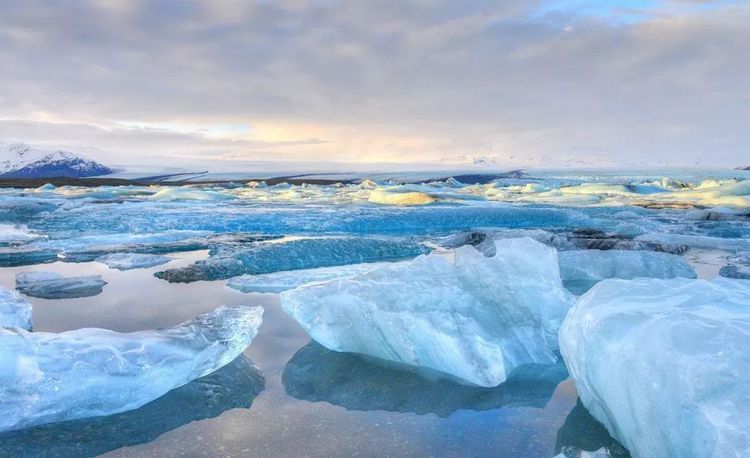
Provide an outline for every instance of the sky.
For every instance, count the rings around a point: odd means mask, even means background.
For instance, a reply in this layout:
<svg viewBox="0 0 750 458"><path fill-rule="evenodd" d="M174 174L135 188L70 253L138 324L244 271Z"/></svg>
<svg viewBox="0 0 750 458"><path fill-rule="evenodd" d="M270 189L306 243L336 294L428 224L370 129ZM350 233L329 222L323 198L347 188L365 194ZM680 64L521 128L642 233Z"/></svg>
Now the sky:
<svg viewBox="0 0 750 458"><path fill-rule="evenodd" d="M260 161L323 167L430 166L495 168L514 167L716 167L750 165L750 1L671 0L465 0L160 1L106 0L60 2L0 0L0 141L67 148L114 165L235 170Z"/></svg>

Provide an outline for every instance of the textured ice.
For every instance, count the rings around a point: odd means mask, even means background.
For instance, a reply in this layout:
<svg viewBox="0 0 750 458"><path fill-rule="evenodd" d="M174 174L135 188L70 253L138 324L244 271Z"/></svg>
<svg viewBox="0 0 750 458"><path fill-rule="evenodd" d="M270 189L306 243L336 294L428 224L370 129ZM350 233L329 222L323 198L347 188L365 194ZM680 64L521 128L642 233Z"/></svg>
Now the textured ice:
<svg viewBox="0 0 750 458"><path fill-rule="evenodd" d="M750 280L750 253L742 253L742 254L728 258L728 264L720 269L720 275L724 277L739 279Z"/></svg>
<svg viewBox="0 0 750 458"><path fill-rule="evenodd" d="M29 301L24 298L14 291L0 287L0 327L15 327L30 330L32 326L31 317L32 307Z"/></svg>
<svg viewBox="0 0 750 458"><path fill-rule="evenodd" d="M568 314L560 330L560 348L583 404L621 442L636 456L673 457L733 457L750 456L750 393L747 389L750 383L750 281L718 278L713 280L661 279L606 280L581 297Z"/></svg>
<svg viewBox="0 0 750 458"><path fill-rule="evenodd" d="M137 409L112 415L66 421L7 432L0 434L3 455L18 457L33 456L49 456L50 448L53 443L55 456L70 457L93 457L124 447L147 443L161 435L191 422L216 417L228 410L238 408L250 408L255 398L264 389L265 381L258 368L241 355L233 361L212 373L170 391L163 396Z"/></svg>
<svg viewBox="0 0 750 458"><path fill-rule="evenodd" d="M553 458L613 458L609 451L605 448L601 448L594 451L589 451L578 449L574 447L564 447L559 454Z"/></svg>
<svg viewBox="0 0 750 458"><path fill-rule="evenodd" d="M555 250L530 238L495 241L497 256L487 257L469 245L456 249L451 256L432 254L378 268L363 274L322 283L309 284L280 294L283 309L299 322L312 338L331 350L358 353L394 363L416 367L427 373L446 374L470 384L488 387L497 386L525 366L532 364L552 364L557 361L557 329L572 301L572 296L562 287Z"/></svg>
<svg viewBox="0 0 750 458"><path fill-rule="evenodd" d="M84 297L93 296L101 293L103 288L107 283L99 275L70 277L66 277L54 272L21 272L16 275L16 289L20 292L29 296L47 299L79 298Z"/></svg>
<svg viewBox="0 0 750 458"><path fill-rule="evenodd" d="M220 246L213 250L210 257L186 267L170 269L154 274L159 278L174 282L190 282L200 280L209 280L224 279L244 274L260 274L284 271L404 259L426 253L430 250L422 244L410 239L365 238L355 237L329 237L325 238L310 238L292 239L244 245L239 247L235 245Z"/></svg>
<svg viewBox="0 0 750 458"><path fill-rule="evenodd" d="M0 361L4 369L0 373L0 431L22 428L46 423L112 414L135 409L186 383L215 371L233 360L251 343L261 323L263 309L259 307L220 307L213 311L200 315L192 320L170 328L129 333L119 333L102 329L81 329L57 334L30 332L14 328L0 328Z"/></svg>
<svg viewBox="0 0 750 458"><path fill-rule="evenodd" d="M0 224L0 244L17 244L27 242L35 239L40 236L29 231L28 227L22 225L4 224Z"/></svg>
<svg viewBox="0 0 750 458"><path fill-rule="evenodd" d="M96 261L103 263L111 268L121 270L126 270L151 267L163 264L171 261L171 257L160 255L133 253L113 253L96 258Z"/></svg>
<svg viewBox="0 0 750 458"><path fill-rule="evenodd" d="M654 242L656 243L685 245L692 248L709 249L716 249L729 251L746 250L750 247L750 238L729 238L687 234L671 234L663 233L661 234L646 234L636 237L636 241Z"/></svg>
<svg viewBox="0 0 750 458"><path fill-rule="evenodd" d="M692 267L681 257L666 253L646 251L592 250L574 250L559 252L559 262L562 280L566 288L576 294L580 294L588 290L600 281L610 278L630 279L639 277L662 278L682 277L687 278L696 278L696 274Z"/></svg>
<svg viewBox="0 0 750 458"><path fill-rule="evenodd" d="M342 266L287 271L255 275L243 275L231 278L227 282L227 287L246 293L278 293L310 283L330 280L360 274L388 264L389 263L367 263Z"/></svg>

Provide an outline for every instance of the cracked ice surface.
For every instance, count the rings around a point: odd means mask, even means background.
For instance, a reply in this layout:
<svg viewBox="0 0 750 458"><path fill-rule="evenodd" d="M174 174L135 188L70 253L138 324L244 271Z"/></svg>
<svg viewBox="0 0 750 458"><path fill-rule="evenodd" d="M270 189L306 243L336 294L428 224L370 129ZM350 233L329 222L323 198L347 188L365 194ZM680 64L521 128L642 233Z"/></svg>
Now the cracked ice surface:
<svg viewBox="0 0 750 458"><path fill-rule="evenodd" d="M470 384L488 387L497 386L525 365L552 364L557 361L557 329L574 298L563 288L559 274L556 250L528 238L495 241L497 256L487 257L469 245L456 249L451 256L432 254L378 268L362 274L321 283L308 284L281 294L283 309L299 322L312 338L331 350L359 353L386 361L416 367L426 372L446 374Z"/></svg>
<svg viewBox="0 0 750 458"><path fill-rule="evenodd" d="M750 455L750 394L747 388L750 384L750 281L718 278L710 280L669 279L606 280L581 297L568 314L560 330L560 348L583 404L634 456L675 457L737 457Z"/></svg>
<svg viewBox="0 0 750 458"><path fill-rule="evenodd" d="M107 415L135 409L186 383L215 371L235 359L253 340L262 321L263 308L259 307L222 307L170 328L129 333L120 333L102 329L81 329L60 333L29 332L16 328L0 328L0 363L3 369L0 373L0 431L23 428L40 424L87 417Z"/></svg>

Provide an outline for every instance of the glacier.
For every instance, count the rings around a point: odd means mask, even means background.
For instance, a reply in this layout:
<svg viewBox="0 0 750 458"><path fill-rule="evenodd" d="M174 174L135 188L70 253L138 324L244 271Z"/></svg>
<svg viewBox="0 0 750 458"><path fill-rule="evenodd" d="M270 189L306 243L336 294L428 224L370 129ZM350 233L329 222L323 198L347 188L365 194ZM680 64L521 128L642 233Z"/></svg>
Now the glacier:
<svg viewBox="0 0 750 458"><path fill-rule="evenodd" d="M30 302L14 291L0 287L0 327L12 327L21 328L27 330L31 330L32 326L31 316L32 312L32 307Z"/></svg>
<svg viewBox="0 0 750 458"><path fill-rule="evenodd" d="M282 308L299 323L314 340L334 351L358 353L384 361L417 368L425 374L448 376L471 385L495 387L528 365L553 364L557 361L557 330L574 298L563 288L559 273L556 250L529 238L500 240L495 242L497 256L487 257L469 245L459 248L447 256L435 253L378 268L355 276L305 285L281 293Z"/></svg>
<svg viewBox="0 0 750 458"><path fill-rule="evenodd" d="M159 278L172 282L185 282L224 279L244 274L262 274L283 271L395 260L408 258L429 252L425 245L410 239L369 238L363 237L321 237L319 238L295 238L243 245L220 245L213 249L209 258L185 267L170 269L154 274Z"/></svg>
<svg viewBox="0 0 750 458"><path fill-rule="evenodd" d="M253 340L262 321L263 307L222 307L170 328L123 333L100 329L81 329L58 333L28 332L19 328L0 328L0 365L4 368L0 373L0 431L19 429L47 423L114 414L138 408L176 388L219 369L238 357Z"/></svg>
<svg viewBox="0 0 750 458"><path fill-rule="evenodd" d="M21 272L16 275L16 289L20 292L28 296L47 299L53 299L76 298L92 296L100 294L103 288L107 283L100 275L70 277L66 277L54 272L36 271L34 272Z"/></svg>
<svg viewBox="0 0 750 458"><path fill-rule="evenodd" d="M576 385L582 404L635 456L686 457L737 457L750 455L750 394L747 389L750 377L750 281L719 278L711 280L665 279L605 280L581 297L568 314L559 332L561 353Z"/></svg>
<svg viewBox="0 0 750 458"><path fill-rule="evenodd" d="M122 270L127 270L152 267L164 264L173 260L170 257L162 255L134 253L110 253L96 258L96 261L104 264L113 269Z"/></svg>
<svg viewBox="0 0 750 458"><path fill-rule="evenodd" d="M683 277L688 278L696 278L696 273L684 259L675 255L661 252L641 251L628 251L575 250L560 252L558 256L562 280L566 288L575 294L582 294L600 281L610 278L630 279L638 277L663 278Z"/></svg>

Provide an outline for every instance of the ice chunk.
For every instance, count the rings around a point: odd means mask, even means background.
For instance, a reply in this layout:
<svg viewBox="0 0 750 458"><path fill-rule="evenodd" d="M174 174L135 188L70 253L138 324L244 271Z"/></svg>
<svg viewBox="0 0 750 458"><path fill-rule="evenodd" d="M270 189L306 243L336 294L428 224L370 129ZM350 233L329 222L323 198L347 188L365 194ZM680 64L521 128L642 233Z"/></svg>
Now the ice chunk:
<svg viewBox="0 0 750 458"><path fill-rule="evenodd" d="M377 189L371 191L368 198L369 202L386 205L399 205L404 206L423 205L435 202L436 198L426 193L417 191L408 191L386 190Z"/></svg>
<svg viewBox="0 0 750 458"><path fill-rule="evenodd" d="M241 355L232 362L210 374L192 381L137 409L108 416L81 419L47 424L25 429L6 432L0 435L3 453L9 456L49 456L50 444L54 444L54 456L73 457L93 457L123 447L147 443L161 435L191 422L216 417L228 410L238 408L250 408L254 400L264 387L265 381L258 368Z"/></svg>
<svg viewBox="0 0 750 458"><path fill-rule="evenodd" d="M663 279L606 280L581 297L568 314L560 330L560 347L583 404L635 456L705 457L750 456L750 392L746 389L750 384L750 288L749 281L718 278L713 280Z"/></svg>
<svg viewBox="0 0 750 458"><path fill-rule="evenodd" d="M673 244L686 245L692 248L711 249L717 249L729 251L746 250L750 244L750 238L724 238L698 235L676 234L654 233L652 234L646 234L636 237L635 241L642 241L659 243L664 244Z"/></svg>
<svg viewBox="0 0 750 458"><path fill-rule="evenodd" d="M728 258L729 263L720 269L720 275L724 277L739 279L750 280L750 253L744 253L739 255Z"/></svg>
<svg viewBox="0 0 750 458"><path fill-rule="evenodd" d="M199 261L187 267L170 269L154 274L159 278L174 282L190 282L200 280L209 280L224 279L244 274L260 274L284 271L404 259L426 253L430 250L420 243L410 239L365 238L353 237L328 237L293 239L255 244L245 247L238 247L231 245L217 247L209 259Z"/></svg>
<svg viewBox="0 0 750 458"><path fill-rule="evenodd" d="M66 277L54 272L21 272L16 275L16 289L20 292L29 296L47 299L77 298L92 296L102 293L102 288L107 284L100 275L72 277Z"/></svg>
<svg viewBox="0 0 750 458"><path fill-rule="evenodd" d="M40 236L29 231L28 227L22 225L0 224L0 244L15 244L27 242L38 238Z"/></svg>
<svg viewBox="0 0 750 458"><path fill-rule="evenodd" d="M29 301L24 298L14 291L0 287L0 327L16 327L28 330L31 330L32 325L31 320L31 315L32 307Z"/></svg>
<svg viewBox="0 0 750 458"><path fill-rule="evenodd" d="M112 414L135 409L194 379L207 375L235 359L253 340L261 323L263 309L259 307L221 307L192 320L170 328L129 333L119 333L102 329L82 329L60 333L32 333L18 329L0 328L0 365L3 369L0 373L0 431L22 428L45 423Z"/></svg>
<svg viewBox="0 0 750 458"><path fill-rule="evenodd" d="M445 374L474 385L489 387L497 386L528 364L553 364L557 359L557 330L573 298L561 285L556 250L528 238L503 240L495 242L497 256L487 257L470 246L458 248L452 257L434 254L378 268L356 276L303 286L282 293L281 300L283 309L299 322L312 338L331 350L359 353L383 360L419 368L424 371Z"/></svg>
<svg viewBox="0 0 750 458"><path fill-rule="evenodd" d="M696 278L696 273L684 259L678 256L666 253L646 251L628 251L574 250L558 253L562 280L566 288L576 294L580 294L588 290L600 281L610 278L632 279L638 277L665 278L683 277L688 278Z"/></svg>
<svg viewBox="0 0 750 458"><path fill-rule="evenodd" d="M150 254L128 253L112 253L107 255L101 256L96 259L97 261L105 264L111 268L121 270L126 270L151 267L163 264L171 261L171 258L167 256Z"/></svg>
<svg viewBox="0 0 750 458"><path fill-rule="evenodd" d="M608 449L604 448L599 449L594 451L589 451L583 450L573 447L566 446L562 449L560 453L553 458L613 458Z"/></svg>
<svg viewBox="0 0 750 458"><path fill-rule="evenodd" d="M420 415L432 413L445 418L462 408L478 411L497 409L503 407L529 407L544 408L558 384L567 377L567 371L562 361L552 365L532 365L523 373L516 374L498 387L490 388L460 385L448 380L428 380L413 372L385 367L370 362L355 354L330 351L313 341L297 352L284 369L282 380L286 393L295 398L313 402L326 402L353 410L365 411L382 410L398 412L412 412Z"/></svg>
<svg viewBox="0 0 750 458"><path fill-rule="evenodd" d="M388 264L389 263L366 263L341 266L279 272L256 275L243 275L231 278L227 282L227 286L245 293L278 293L310 283L330 280L360 274Z"/></svg>

